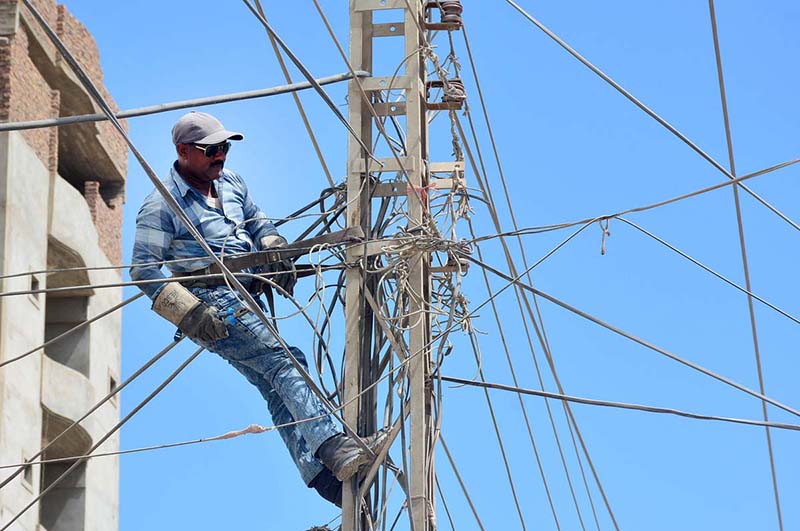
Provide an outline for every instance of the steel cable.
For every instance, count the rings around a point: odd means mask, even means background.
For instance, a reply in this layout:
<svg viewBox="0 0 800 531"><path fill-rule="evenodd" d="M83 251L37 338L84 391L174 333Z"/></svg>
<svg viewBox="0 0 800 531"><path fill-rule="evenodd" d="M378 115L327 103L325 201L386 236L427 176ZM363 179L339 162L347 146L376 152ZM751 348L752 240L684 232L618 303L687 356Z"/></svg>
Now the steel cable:
<svg viewBox="0 0 800 531"><path fill-rule="evenodd" d="M202 346L190 356L153 391L142 401L135 407L109 431L95 443L91 447L87 453L90 455L109 438L165 388L170 383L196 358L205 350ZM79 457L61 474L35 496L33 500L26 505L11 518L0 530L5 531L26 512L53 489L74 470L81 464L87 460L87 457Z"/></svg>
<svg viewBox="0 0 800 531"><path fill-rule="evenodd" d="M174 341L154 356L122 382L122 383L114 388L83 415L72 423L33 455L24 463L17 465L1 465L0 469L19 467L18 469L0 483L0 490L4 487L24 470L24 467L34 464L41 464L40 462L34 463L32 461L42 455L63 436L79 424L112 398L117 395L144 372L165 355L180 342L183 338ZM75 459L71 457L65 459L70 460ZM52 460L48 460L44 462L52 462Z"/></svg>
<svg viewBox="0 0 800 531"><path fill-rule="evenodd" d="M678 138L709 163L731 180L736 178L727 169L704 151L697 145L668 122L648 107L601 70L586 59L559 37L535 18L524 10L512 0L505 0L510 5L571 55L604 80L621 94ZM800 231L800 226L779 210L761 197L747 186L741 185L744 190L759 202L795 229Z"/></svg>
<svg viewBox="0 0 800 531"><path fill-rule="evenodd" d="M759 427L770 427L790 431L800 431L800 425L767 421L718 416L685 411L669 408L611 401L592 399L517 387L503 384L482 382L461 378L446 376L441 376L442 380L462 386L469 386L487 389L494 389L576 403L595 406L641 411L651 413L673 415L691 419L724 422Z"/></svg>
<svg viewBox="0 0 800 531"><path fill-rule="evenodd" d="M734 185L732 189L734 198L741 255L753 344L760 393L765 395L765 388L764 379L753 300L750 275L741 207L738 189L739 185ZM723 71L722 60L714 4L714 0L709 0L709 10L722 109L724 126L730 167L730 173L735 179L736 173L735 160ZM779 529L783 531L783 523L778 482L773 448L770 430L766 425L765 431L774 498ZM761 401L762 415L765 421L769 421L766 402Z"/></svg>
<svg viewBox="0 0 800 531"><path fill-rule="evenodd" d="M508 275L487 264L464 253L460 254L467 260L487 269L494 274L512 284L516 284L528 291L532 292L564 309L628 339L692 369L753 397L767 402L776 407L799 417L800 411L738 383L664 349L660 347L625 331L552 296L532 286L526 284L519 279L519 274L516 278Z"/></svg>

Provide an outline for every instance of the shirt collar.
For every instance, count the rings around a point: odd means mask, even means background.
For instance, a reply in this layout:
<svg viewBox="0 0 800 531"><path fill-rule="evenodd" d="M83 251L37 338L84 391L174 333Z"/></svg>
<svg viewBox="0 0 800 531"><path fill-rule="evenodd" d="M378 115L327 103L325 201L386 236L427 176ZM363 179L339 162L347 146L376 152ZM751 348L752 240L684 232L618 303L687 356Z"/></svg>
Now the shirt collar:
<svg viewBox="0 0 800 531"><path fill-rule="evenodd" d="M192 190L199 194L196 190L187 183L180 175L177 170L177 161L175 161L170 170L170 175L178 190L181 197L184 197ZM224 170L220 178L211 183L217 193L217 196L220 197L220 187L221 181L224 176Z"/></svg>
<svg viewBox="0 0 800 531"><path fill-rule="evenodd" d="M172 165L170 170L170 174L179 192L181 197L185 197L186 195L192 188L180 175L176 169L177 161Z"/></svg>

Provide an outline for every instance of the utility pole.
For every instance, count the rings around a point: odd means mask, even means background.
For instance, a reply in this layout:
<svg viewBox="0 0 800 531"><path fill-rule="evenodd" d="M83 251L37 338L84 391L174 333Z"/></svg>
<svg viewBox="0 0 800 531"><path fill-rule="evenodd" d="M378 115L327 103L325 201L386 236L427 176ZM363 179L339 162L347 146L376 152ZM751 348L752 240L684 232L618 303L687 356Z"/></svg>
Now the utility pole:
<svg viewBox="0 0 800 531"><path fill-rule="evenodd" d="M424 31L431 28L451 30L460 28L460 2L452 0L350 0L350 62L352 68L372 73L372 77L351 80L349 87L349 121L364 145L379 145L374 153L365 153L360 142L350 137L348 149L347 199L347 227L361 227L368 238L376 233L374 224L386 211L372 208L374 202L393 196L402 200L405 234L429 234L433 223L429 208L429 190L437 185L454 191L460 179L434 179L436 172L455 177L463 174L463 162L429 163L427 109L452 110L461 107L452 103L429 104L426 100L429 88L448 89L448 80L437 80L426 84L426 63L429 56ZM431 322L432 251L413 248L404 254L403 293L394 301L406 319L388 322L376 307L375 302L382 300L381 291L376 289L377 275L365 272L383 250L367 245L351 247L347 252L345 315L346 319L344 389L344 417L350 426L357 426L360 435L369 435L379 428L377 392L363 392L379 378L386 365L379 360L380 342L388 342L395 356L405 364L405 370L398 373L407 385L408 394L399 398L405 401L399 423L410 423L410 435L405 439L409 450L408 467L403 479L410 526L415 531L435 531L434 424L432 420L433 389L430 384L432 339ZM357 494L363 477L359 476L343 489L342 531L365 531L376 515L370 514L369 499L363 504ZM381 126L376 117L401 130L402 148L392 148L379 134ZM458 24L430 24L431 12L440 10L445 21L444 4L458 11ZM376 62L373 52L379 39L391 40L380 43L379 49L401 50L396 57L382 57ZM385 46L403 39L403 46Z"/></svg>

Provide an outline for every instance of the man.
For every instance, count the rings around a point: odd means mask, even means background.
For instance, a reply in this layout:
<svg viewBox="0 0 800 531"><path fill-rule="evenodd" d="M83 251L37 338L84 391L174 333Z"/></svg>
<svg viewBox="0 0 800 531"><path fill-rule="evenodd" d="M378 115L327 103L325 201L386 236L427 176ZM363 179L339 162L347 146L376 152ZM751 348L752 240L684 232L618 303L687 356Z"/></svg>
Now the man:
<svg viewBox="0 0 800 531"><path fill-rule="evenodd" d="M195 281L142 284L141 288L153 301L153 310L174 324L189 338L224 358L260 391L266 402L274 423L278 425L311 419L279 430L282 437L306 485L317 490L323 498L341 506L341 484L370 462L372 455L337 429L322 404L303 379L279 341L257 316L245 309L236 294L220 278ZM229 131L213 116L198 111L182 116L173 127L172 135L177 157L165 182L166 187L214 252L218 255L244 253L283 246L287 243L253 201L242 178L224 167L231 140L243 140L243 134ZM138 214L131 276L133 280L164 279L159 262L172 261L166 266L176 276L184 276L208 266L212 261L160 195L155 190L145 200ZM274 280L290 295L296 278L291 269L278 264L270 270L281 273ZM377 454L387 438L384 432L365 439L372 452ZM290 347L291 353L306 368L305 355L297 347ZM244 286L255 293L261 284L242 277Z"/></svg>

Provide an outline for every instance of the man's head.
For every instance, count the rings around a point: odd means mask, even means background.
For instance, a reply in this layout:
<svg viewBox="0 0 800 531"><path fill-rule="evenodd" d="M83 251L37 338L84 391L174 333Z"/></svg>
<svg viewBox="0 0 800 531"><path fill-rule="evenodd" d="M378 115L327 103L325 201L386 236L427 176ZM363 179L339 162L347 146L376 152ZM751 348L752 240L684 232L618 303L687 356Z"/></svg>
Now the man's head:
<svg viewBox="0 0 800 531"><path fill-rule="evenodd" d="M182 175L205 182L213 181L219 177L224 165L227 152L230 146L230 140L243 140L243 134L226 130L220 121L211 115L200 112L191 112L179 118L172 130L172 135L178 156L178 164Z"/></svg>

